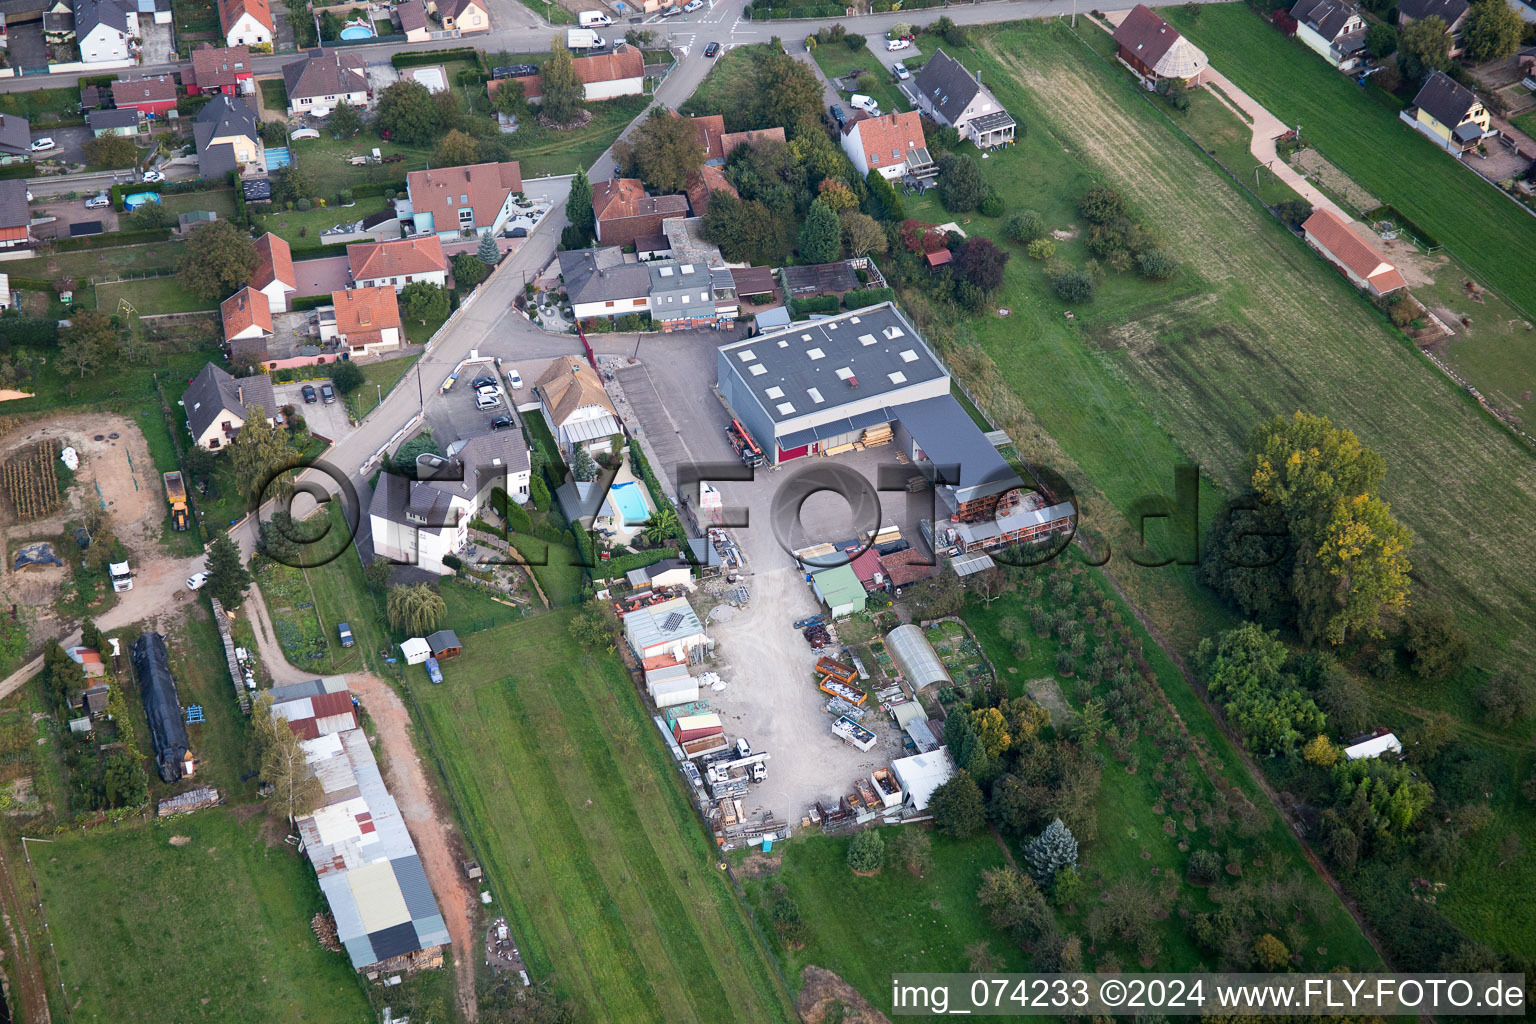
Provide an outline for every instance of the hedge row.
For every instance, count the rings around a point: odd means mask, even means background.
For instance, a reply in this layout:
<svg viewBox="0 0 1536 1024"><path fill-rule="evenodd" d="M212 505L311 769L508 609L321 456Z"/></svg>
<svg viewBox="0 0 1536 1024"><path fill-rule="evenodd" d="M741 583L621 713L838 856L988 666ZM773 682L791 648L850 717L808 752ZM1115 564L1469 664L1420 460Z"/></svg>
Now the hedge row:
<svg viewBox="0 0 1536 1024"><path fill-rule="evenodd" d="M1400 228L1405 229L1427 248L1438 248L1440 244L1435 238L1412 221L1391 205L1384 205L1365 213L1364 217L1368 222L1389 221Z"/></svg>
<svg viewBox="0 0 1536 1024"><path fill-rule="evenodd" d="M31 162L20 162L0 167L0 180L23 178L29 178L35 176L35 170Z"/></svg>
<svg viewBox="0 0 1536 1024"><path fill-rule="evenodd" d="M172 230L167 228L109 233L98 235L57 239L53 244L55 252L66 252L115 247L166 241L172 237Z"/></svg>
<svg viewBox="0 0 1536 1024"><path fill-rule="evenodd" d="M790 309L792 318L796 318L813 313L822 313L829 314L836 313L839 309L839 298L835 295L823 295L800 299L790 299Z"/></svg>
<svg viewBox="0 0 1536 1024"><path fill-rule="evenodd" d="M348 243L338 243L334 244L306 247L291 246L292 256L294 260L324 258L346 255Z"/></svg>
<svg viewBox="0 0 1536 1024"><path fill-rule="evenodd" d="M396 53L391 58L392 65L397 69L402 68L433 65L453 60L469 60L479 65L479 52L470 46L458 48L432 51L416 51Z"/></svg>
<svg viewBox="0 0 1536 1024"><path fill-rule="evenodd" d="M367 183L353 185L348 188L354 198L386 195L391 191L401 193L407 191L407 184L405 180L391 182Z"/></svg>
<svg viewBox="0 0 1536 1024"><path fill-rule="evenodd" d="M676 553L669 548L657 548L623 555L601 562L598 567L608 578L619 578L636 569L648 567Z"/></svg>
<svg viewBox="0 0 1536 1024"><path fill-rule="evenodd" d="M308 310L331 304L332 300L331 295L326 295L302 297L289 300L289 310L294 311L301 311Z"/></svg>
<svg viewBox="0 0 1536 1024"><path fill-rule="evenodd" d="M895 300L892 287L855 290L845 293L843 297L843 305L850 310L878 304Z"/></svg>

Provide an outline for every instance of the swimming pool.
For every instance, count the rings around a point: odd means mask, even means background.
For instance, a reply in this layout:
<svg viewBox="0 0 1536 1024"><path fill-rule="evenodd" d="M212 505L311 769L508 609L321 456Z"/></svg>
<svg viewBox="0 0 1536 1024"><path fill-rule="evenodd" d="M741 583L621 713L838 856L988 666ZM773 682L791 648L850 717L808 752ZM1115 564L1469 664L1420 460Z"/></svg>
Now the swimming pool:
<svg viewBox="0 0 1536 1024"><path fill-rule="evenodd" d="M614 486L610 492L609 499L620 515L625 526L633 527L645 524L651 516L650 508L641 486L632 480Z"/></svg>
<svg viewBox="0 0 1536 1024"><path fill-rule="evenodd" d="M341 39L346 40L352 40L370 38L374 34L370 26L362 25L346 25L339 33Z"/></svg>
<svg viewBox="0 0 1536 1024"><path fill-rule="evenodd" d="M286 147L269 147L265 151L267 170L271 171L288 166L292 163L291 151Z"/></svg>

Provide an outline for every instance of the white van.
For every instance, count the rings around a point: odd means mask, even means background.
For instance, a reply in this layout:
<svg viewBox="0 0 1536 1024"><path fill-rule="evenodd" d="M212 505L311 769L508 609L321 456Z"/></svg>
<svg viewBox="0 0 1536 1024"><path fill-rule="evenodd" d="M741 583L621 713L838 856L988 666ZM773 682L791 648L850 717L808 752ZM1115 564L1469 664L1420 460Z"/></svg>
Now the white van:
<svg viewBox="0 0 1536 1024"><path fill-rule="evenodd" d="M849 103L856 108L864 111L872 117L880 117L880 112L877 101L868 95L860 94L853 94L849 99Z"/></svg>
<svg viewBox="0 0 1536 1024"><path fill-rule="evenodd" d="M580 26L584 28L605 27L612 24L611 17L600 11L593 10L580 12L578 16Z"/></svg>
<svg viewBox="0 0 1536 1024"><path fill-rule="evenodd" d="M567 36L567 48L573 51L582 51L604 47L606 44L605 40L594 31L586 28L568 29Z"/></svg>

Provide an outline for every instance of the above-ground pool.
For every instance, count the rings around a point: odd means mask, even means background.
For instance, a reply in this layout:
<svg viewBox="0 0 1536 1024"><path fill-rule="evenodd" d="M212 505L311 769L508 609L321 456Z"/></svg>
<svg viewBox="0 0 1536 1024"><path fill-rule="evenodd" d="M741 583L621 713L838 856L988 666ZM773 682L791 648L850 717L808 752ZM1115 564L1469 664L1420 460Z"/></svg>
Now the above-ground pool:
<svg viewBox="0 0 1536 1024"><path fill-rule="evenodd" d="M349 24L341 29L339 34L341 39L346 40L353 40L373 37L374 33L370 25Z"/></svg>
<svg viewBox="0 0 1536 1024"><path fill-rule="evenodd" d="M292 162L291 151L286 147L270 147L265 149L266 167L270 171L289 166Z"/></svg>
<svg viewBox="0 0 1536 1024"><path fill-rule="evenodd" d="M633 527L645 524L651 516L651 511L641 486L633 480L614 485L610 491L609 498L619 513L625 526Z"/></svg>

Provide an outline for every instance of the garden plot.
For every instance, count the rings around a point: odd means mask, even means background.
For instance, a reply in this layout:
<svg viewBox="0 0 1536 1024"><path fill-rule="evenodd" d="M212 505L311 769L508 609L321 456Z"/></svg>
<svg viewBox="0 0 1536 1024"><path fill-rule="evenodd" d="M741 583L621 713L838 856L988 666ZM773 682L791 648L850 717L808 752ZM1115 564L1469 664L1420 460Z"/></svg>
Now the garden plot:
<svg viewBox="0 0 1536 1024"><path fill-rule="evenodd" d="M329 645L319 619L313 594L301 569L263 560L254 574L268 607L277 639L287 660L292 664L301 665L325 658L329 653Z"/></svg>
<svg viewBox="0 0 1536 1024"><path fill-rule="evenodd" d="M963 624L955 621L944 621L925 628L925 634L957 688L964 692L956 695L963 699L969 697L975 688L989 686L993 681L993 671L977 640Z"/></svg>

